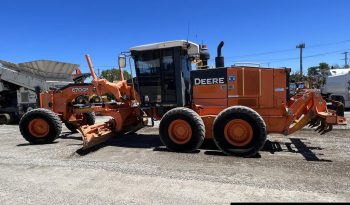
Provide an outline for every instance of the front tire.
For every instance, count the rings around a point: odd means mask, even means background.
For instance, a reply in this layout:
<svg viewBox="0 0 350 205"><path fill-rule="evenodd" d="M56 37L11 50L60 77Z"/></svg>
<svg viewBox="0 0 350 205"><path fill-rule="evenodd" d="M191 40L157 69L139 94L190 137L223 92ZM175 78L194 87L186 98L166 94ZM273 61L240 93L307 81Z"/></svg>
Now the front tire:
<svg viewBox="0 0 350 205"><path fill-rule="evenodd" d="M213 128L214 141L218 148L227 155L231 155L243 157L248 157L256 155L261 149L264 145L266 140L267 135L266 130L266 126L263 119L257 112L250 108L243 106L233 106L226 109L219 113L219 114L214 121Z"/></svg>
<svg viewBox="0 0 350 205"><path fill-rule="evenodd" d="M20 132L25 139L32 144L43 144L52 143L55 139L59 137L62 129L62 123L59 117L55 113L50 110L42 108L32 109L34 110L29 111L23 115L19 123Z"/></svg>
<svg viewBox="0 0 350 205"><path fill-rule="evenodd" d="M165 114L160 121L159 130L160 139L162 142L169 150L179 152L191 152L199 148L202 144L204 140L205 136L205 127L203 121L199 115L195 112L188 108L181 107L172 109Z"/></svg>

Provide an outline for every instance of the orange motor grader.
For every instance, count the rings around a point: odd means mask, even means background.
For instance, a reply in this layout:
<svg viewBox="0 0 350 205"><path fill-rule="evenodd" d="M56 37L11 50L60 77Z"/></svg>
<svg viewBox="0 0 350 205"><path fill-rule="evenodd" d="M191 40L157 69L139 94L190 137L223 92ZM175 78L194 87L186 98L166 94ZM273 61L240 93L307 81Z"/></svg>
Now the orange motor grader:
<svg viewBox="0 0 350 205"><path fill-rule="evenodd" d="M71 83L61 88L52 89L44 92L38 93L38 102L40 108L30 110L22 116L19 125L22 136L31 143L36 144L50 143L56 139L61 134L62 126L62 121L70 131L74 133L81 125L93 125L95 122L95 115L91 112L78 113L74 112L74 108L80 108L92 105L92 103L97 104L101 102L101 98L96 95L96 90L92 84L87 83L83 83L84 79L90 76L90 74L84 74L78 73L74 79L74 83Z"/></svg>
<svg viewBox="0 0 350 205"><path fill-rule="evenodd" d="M190 152L199 148L203 142L205 138L212 138L219 149L228 155L243 156L253 156L263 147L268 133L280 133L286 135L292 134L307 125L313 127L317 126L316 130L323 134L332 130L332 125L346 125L346 119L342 116L338 116L334 110L328 110L325 102L317 91L304 89L292 97L289 96L289 77L290 69L284 68L273 69L269 68L238 66L224 66L224 57L220 54L224 42L220 43L217 50L218 54L215 60L216 68L209 68L207 62L210 56L205 47L186 41L171 41L134 47L130 49L128 56L132 58L135 63L136 77L130 81L123 80L112 83L96 77L92 64L87 55L87 59L93 79L91 83L99 96L107 91L114 93L117 103L104 103L100 105L93 105L84 108L72 107L74 113L82 113L96 111L113 118L107 122L91 125L80 126L79 130L83 137L83 148L88 148L105 141L110 137L119 133L124 133L136 128L147 126L149 120L160 120L159 129L160 141L170 150L180 152ZM126 56L122 55L119 59L120 68L125 68ZM193 62L197 63L197 70L191 70ZM27 130L26 124L20 130Z"/></svg>

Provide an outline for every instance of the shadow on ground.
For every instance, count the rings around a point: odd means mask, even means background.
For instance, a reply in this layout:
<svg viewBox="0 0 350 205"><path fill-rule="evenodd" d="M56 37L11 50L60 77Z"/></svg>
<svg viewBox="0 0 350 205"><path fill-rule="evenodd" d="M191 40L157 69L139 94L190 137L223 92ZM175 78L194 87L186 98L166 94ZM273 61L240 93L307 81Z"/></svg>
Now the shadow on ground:
<svg viewBox="0 0 350 205"><path fill-rule="evenodd" d="M161 142L158 135L153 135L139 134L133 133L109 139L107 142L86 150L79 149L77 153L82 156L98 150L106 146L111 146L131 148L138 148L153 149L154 151L165 152L172 152L164 147ZM286 152L300 154L304 157L305 160L310 161L331 162L331 160L320 159L318 156L323 154L317 154L312 150L323 150L319 147L314 147L308 146L302 141L307 139L297 138L289 138L291 142L282 143L274 141L267 140L261 152L268 152L274 154L280 152ZM196 150L190 153L199 153L200 151L204 151L204 154L208 155L221 156L227 156L217 148L213 140L205 140L200 150ZM258 154L251 158L260 158L262 155Z"/></svg>
<svg viewBox="0 0 350 205"><path fill-rule="evenodd" d="M44 146L47 144L38 144L26 143L23 143L15 145L19 147L26 146ZM48 144L54 144L59 143L55 141L50 143Z"/></svg>
<svg viewBox="0 0 350 205"><path fill-rule="evenodd" d="M64 139L70 139L77 140L81 141L82 139L81 135L80 134L76 135L75 134L77 133L67 132L63 132L59 137L59 138Z"/></svg>

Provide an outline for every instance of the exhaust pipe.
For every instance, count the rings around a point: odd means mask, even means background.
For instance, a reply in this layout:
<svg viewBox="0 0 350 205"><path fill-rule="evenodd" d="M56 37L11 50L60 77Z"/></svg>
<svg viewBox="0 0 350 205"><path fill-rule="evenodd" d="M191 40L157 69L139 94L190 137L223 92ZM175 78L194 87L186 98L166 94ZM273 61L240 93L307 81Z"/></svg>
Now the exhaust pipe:
<svg viewBox="0 0 350 205"><path fill-rule="evenodd" d="M224 45L224 43L225 42L221 41L217 48L217 57L215 59L215 64L217 68L220 67L224 67L224 57L222 55L221 50Z"/></svg>

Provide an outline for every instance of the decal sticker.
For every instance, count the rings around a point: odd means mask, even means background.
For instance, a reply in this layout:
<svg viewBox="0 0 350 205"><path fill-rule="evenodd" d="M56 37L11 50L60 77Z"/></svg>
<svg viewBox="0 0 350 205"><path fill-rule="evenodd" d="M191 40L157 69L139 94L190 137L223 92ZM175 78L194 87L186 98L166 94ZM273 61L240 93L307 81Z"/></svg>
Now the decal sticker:
<svg viewBox="0 0 350 205"><path fill-rule="evenodd" d="M234 76L233 74L229 76L229 80L230 82L234 82L235 80L235 74Z"/></svg>
<svg viewBox="0 0 350 205"><path fill-rule="evenodd" d="M283 92L284 90L284 88L275 88L275 92Z"/></svg>
<svg viewBox="0 0 350 205"><path fill-rule="evenodd" d="M90 89L86 88L82 88L76 87L78 88L72 88L72 92L76 93L77 92L86 92Z"/></svg>
<svg viewBox="0 0 350 205"><path fill-rule="evenodd" d="M199 85L209 85L222 84L226 84L228 79L227 74L227 69L225 68L219 68L217 69L213 69L199 70L191 71L191 81L192 85L198 86Z"/></svg>
<svg viewBox="0 0 350 205"><path fill-rule="evenodd" d="M206 79L194 78L194 84L197 85L204 85L219 84L225 84L224 79L225 78L208 78Z"/></svg>

